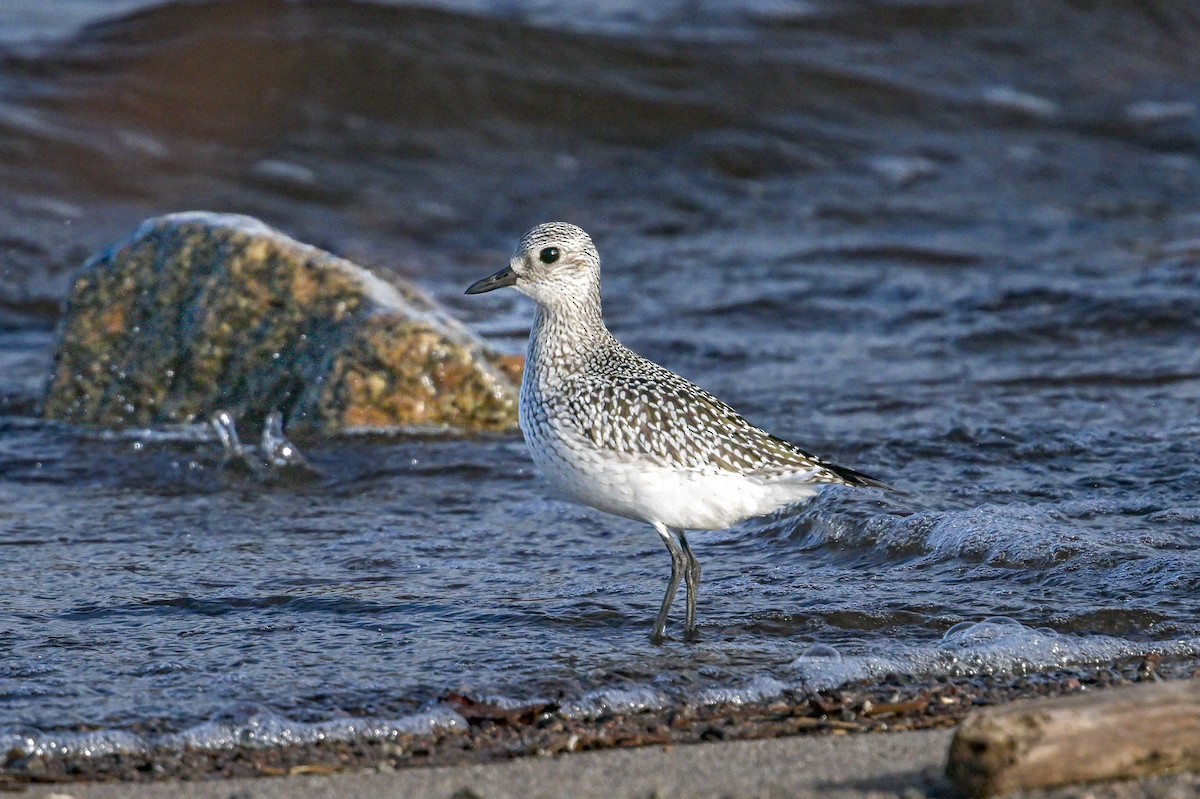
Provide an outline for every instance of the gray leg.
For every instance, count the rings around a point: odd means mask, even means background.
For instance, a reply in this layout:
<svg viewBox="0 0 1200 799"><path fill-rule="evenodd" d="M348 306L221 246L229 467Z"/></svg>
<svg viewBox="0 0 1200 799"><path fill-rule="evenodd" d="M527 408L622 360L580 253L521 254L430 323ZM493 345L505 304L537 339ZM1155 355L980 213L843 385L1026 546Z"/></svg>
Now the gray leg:
<svg viewBox="0 0 1200 799"><path fill-rule="evenodd" d="M696 609L701 571L701 566L689 546L683 530L677 530L678 536L686 561L684 576L686 587L686 608L685 641L695 641L699 639L696 623Z"/></svg>
<svg viewBox="0 0 1200 799"><path fill-rule="evenodd" d="M670 554L672 561L670 581L651 634L651 642L658 644L663 641L669 610L679 586L680 581L686 572L688 565L688 560L680 540L680 533L676 530L656 522L653 526L663 540Z"/></svg>

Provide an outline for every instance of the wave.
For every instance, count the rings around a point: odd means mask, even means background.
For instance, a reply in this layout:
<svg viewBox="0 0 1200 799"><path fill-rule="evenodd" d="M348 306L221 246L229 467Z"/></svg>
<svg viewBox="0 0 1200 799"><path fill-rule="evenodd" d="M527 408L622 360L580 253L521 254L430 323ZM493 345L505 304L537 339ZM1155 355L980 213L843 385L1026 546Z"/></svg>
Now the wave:
<svg viewBox="0 0 1200 799"><path fill-rule="evenodd" d="M748 227L770 214L807 212L808 197L783 197L768 208L731 190L739 182L843 173L859 187L814 200L814 219L903 227L799 251L801 261L862 260L910 266L971 268L1010 248L1000 240L981 250L958 239L932 244L922 225L968 225L960 208L893 204L891 194L939 184L1002 151L1056 193L1075 199L1098 154L1077 140L1189 155L1200 142L1200 110L1193 76L1200 73L1200 23L1195 12L1168 2L1107 4L1102 12L1065 2L1007 4L1003 10L970 1L807 3L797 12L749 0L690 17L681 10L606 25L622 15L610 8L578 15L541 13L549 4L499 4L484 12L327 0L205 0L161 4L86 27L67 41L0 49L0 179L9 190L0 207L0 315L53 315L71 271L95 248L123 234L140 219L179 206L209 205L263 216L325 248L344 253L331 231L350 225L386 240L388 254L444 236L473 247L496 247L541 212L574 212L585 225L614 196L629 197L620 225L654 238L730 224ZM1023 138L1030 130L1070 140L1049 154ZM1171 308L1158 327L1181 325ZM1076 31L1069 41L1046 37L1056 30Z"/></svg>
<svg viewBox="0 0 1200 799"><path fill-rule="evenodd" d="M985 503L966 509L914 509L914 501L899 500L891 513L870 513L847 493L827 492L798 512L765 519L751 527L744 546L752 546L762 536L782 538L801 550L820 550L833 561L904 564L906 569L954 562L965 580L974 574L996 579L1001 572L1009 582L1040 585L1053 594L1055 585L1071 584L1081 572L1107 576L1100 582L1119 595L1165 598L1169 595L1186 595L1200 587L1200 578L1196 577L1200 551L1181 542L1176 532L1161 524L1148 526L1136 539L1124 534L1133 519L1173 521L1195 511L1188 507L1163 507L1145 492L1123 499L1086 498L1034 503ZM1088 606L1080 595L1081 607L1072 610L1068 602L1061 609L1063 625L1079 631L1089 631ZM1097 608L1116 600L1101 591L1093 599ZM1147 600L1141 609L1153 613L1156 604Z"/></svg>
<svg viewBox="0 0 1200 799"><path fill-rule="evenodd" d="M1191 638L1146 645L1106 636L1070 636L1045 628L1033 629L1008 618L998 617L976 622L963 622L949 629L939 642L895 647L884 653L839 651L825 644L811 646L775 673L762 673L727 684L703 684L682 690L649 685L629 685L596 689L552 703L567 719L591 720L610 715L663 710L682 703L691 707L764 703L792 691L830 691L854 682L871 681L898 674L919 678L968 677L984 674L1020 675L1125 660L1153 654L1178 659L1200 657L1200 640ZM100 758L104 756L189 751L224 751L243 747L257 749L342 742L401 742L413 736L469 730L470 723L449 700L431 702L420 710L395 718L336 718L314 721L297 720L257 703L239 703L221 709L208 720L176 732L137 732L121 729L99 729L80 732L40 730L30 726L0 727L0 751L8 752L10 759L35 756ZM492 696L487 704L500 708L529 707L528 701Z"/></svg>
<svg viewBox="0 0 1200 799"><path fill-rule="evenodd" d="M1106 11L1107 25L1088 24L1089 36L1056 43L1055 52L1078 61L1070 73L1047 76L1021 65L1048 29L1081 29L1090 13L1065 3L1021 4L1018 13L991 11L977 3L870 3L821 6L790 24L781 16L756 14L751 3L728 38L686 36L687 28L649 28L639 36L545 27L511 17L366 3L212 0L162 5L87 27L73 40L30 57L11 55L4 65L8 95L30 101L25 111L10 109L0 119L0 131L54 137L62 146L96 146L66 132L39 110L64 110L75 120L155 131L252 139L325 126L353 135L354 116L387 121L396 127L485 129L503 139L521 131L566 129L599 140L662 145L704 130L767 130L806 145L792 160L802 161L817 142L853 149L865 132L850 133L850 123L884 116L996 123L996 112L1044 120L1056 116L1093 128L1116 125L1109 115L1072 102L1093 80L1084 65L1137 71L1129 82L1163 80L1175 74L1187 53L1159 47L1163 35L1194 45L1200 41L1200 16L1169 3L1116 5ZM899 31L923 37L921 64L881 35ZM132 137L122 143L151 156L160 148L153 139ZM788 160L788 148L776 148L740 164ZM1022 88L1005 88L972 75L1006 75ZM735 136L716 142L716 151L747 144ZM1145 113L1126 120L1129 136L1147 119ZM1088 55L1096 37L1107 37L1102 54ZM1061 115L1025 99L1040 96ZM973 64L970 73L948 67L954 62ZM1006 48L990 45L987 38L1010 41ZM1191 115L1176 111L1183 128ZM864 47L872 57L850 57Z"/></svg>

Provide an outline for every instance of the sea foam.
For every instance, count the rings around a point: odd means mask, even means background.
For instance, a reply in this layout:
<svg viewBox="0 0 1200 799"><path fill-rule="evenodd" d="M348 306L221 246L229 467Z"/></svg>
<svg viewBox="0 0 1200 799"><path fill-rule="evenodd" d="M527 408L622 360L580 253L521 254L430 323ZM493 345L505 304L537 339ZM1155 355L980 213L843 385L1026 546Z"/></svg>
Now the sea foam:
<svg viewBox="0 0 1200 799"><path fill-rule="evenodd" d="M860 653L840 653L825 645L816 653L809 649L789 665L800 686L815 690L830 689L852 682L876 679L891 674L963 677L987 674L1025 674L1064 668L1077 664L1102 663L1155 653L1178 657L1200 656L1200 638L1188 638L1170 642L1141 643L1108 636L1074 636L1061 634L1049 628L1032 628L1005 617L995 617L977 622L963 622L950 628L939 642L929 645L898 646L886 654Z"/></svg>

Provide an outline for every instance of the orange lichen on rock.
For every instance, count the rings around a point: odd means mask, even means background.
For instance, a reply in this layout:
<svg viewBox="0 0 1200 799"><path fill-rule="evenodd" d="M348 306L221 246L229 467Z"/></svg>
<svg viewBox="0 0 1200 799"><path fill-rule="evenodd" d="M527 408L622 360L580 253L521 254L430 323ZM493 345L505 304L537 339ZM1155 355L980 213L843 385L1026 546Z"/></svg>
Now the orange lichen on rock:
<svg viewBox="0 0 1200 799"><path fill-rule="evenodd" d="M519 385L522 379L525 363L525 357L522 355L512 355L514 354L502 355L499 354L491 356L490 361L508 377L511 382Z"/></svg>
<svg viewBox="0 0 1200 799"><path fill-rule="evenodd" d="M360 426L377 426L377 419L403 417L412 425L464 427L485 430L510 429L516 405L511 380L487 361L476 348L466 348L423 321L406 321L382 312L371 319L360 331L360 336L348 346L343 357L334 365L326 389L328 398L323 407L345 408L347 417L359 420Z"/></svg>

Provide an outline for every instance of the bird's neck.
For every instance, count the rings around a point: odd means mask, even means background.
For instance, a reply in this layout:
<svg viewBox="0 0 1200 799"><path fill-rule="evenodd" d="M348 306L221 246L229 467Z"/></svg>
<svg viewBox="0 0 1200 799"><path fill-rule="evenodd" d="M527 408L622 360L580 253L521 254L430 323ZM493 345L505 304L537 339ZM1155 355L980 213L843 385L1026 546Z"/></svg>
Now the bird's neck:
<svg viewBox="0 0 1200 799"><path fill-rule="evenodd" d="M585 363L594 354L611 346L614 340L604 323L599 301L584 303L574 303L551 306L538 304L532 326L527 357L529 363L553 366L568 366Z"/></svg>

